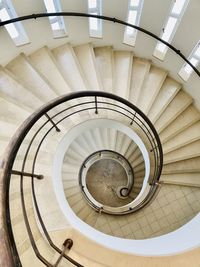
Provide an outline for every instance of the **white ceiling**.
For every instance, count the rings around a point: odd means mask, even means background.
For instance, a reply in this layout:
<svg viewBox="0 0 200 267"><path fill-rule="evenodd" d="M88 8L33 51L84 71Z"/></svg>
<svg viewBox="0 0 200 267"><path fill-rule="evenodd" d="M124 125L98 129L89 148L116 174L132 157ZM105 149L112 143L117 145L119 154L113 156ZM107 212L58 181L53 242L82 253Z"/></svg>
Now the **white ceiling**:
<svg viewBox="0 0 200 267"><path fill-rule="evenodd" d="M47 44L50 48L55 47L66 42L70 42L75 45L87 42L91 42L98 46L107 45L113 45L115 49L132 50L136 56L150 59L157 65L168 70L170 75L177 80L182 83L184 88L194 99L196 105L200 110L200 78L194 73L186 84L177 74L183 62L173 51L168 51L166 59L162 62L152 56L155 47L156 41L142 33L138 34L135 48L122 44L124 27L110 22L103 22L103 39L89 38L88 29L88 22L86 18L71 18L67 17L65 21L69 37L57 39L53 39L49 22L47 18L42 18L35 20L24 21L23 24L30 39L30 44L25 45L17 48L13 43L4 28L0 28L0 64L4 65L21 52L28 54ZM199 27L200 23L200 0L191 0L183 17L172 43L177 48L186 56L188 56L195 44L199 41L200 37ZM162 30L162 26L169 11L171 0L159 1L161 0L144 0L144 4L140 26L152 32L158 36ZM126 20L128 0L103 0L103 15L114 17L124 20ZM20 16L35 13L45 12L45 8L42 0L12 0L14 6L19 17ZM87 0L61 0L62 11L68 11L87 12Z"/></svg>

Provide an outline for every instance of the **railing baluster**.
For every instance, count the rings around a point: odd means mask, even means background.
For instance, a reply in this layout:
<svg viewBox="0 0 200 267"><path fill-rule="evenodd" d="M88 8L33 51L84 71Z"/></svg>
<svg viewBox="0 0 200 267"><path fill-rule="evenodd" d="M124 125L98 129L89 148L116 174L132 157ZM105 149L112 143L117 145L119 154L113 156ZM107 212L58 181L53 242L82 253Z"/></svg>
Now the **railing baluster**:
<svg viewBox="0 0 200 267"><path fill-rule="evenodd" d="M45 177L43 175L39 175L25 172L21 172L16 170L12 170L11 173L14 175L18 175L22 176L20 175L24 176L31 177L39 179L43 179Z"/></svg>
<svg viewBox="0 0 200 267"><path fill-rule="evenodd" d="M57 132L60 132L61 131L53 121L47 113L45 115L55 128Z"/></svg>
<svg viewBox="0 0 200 267"><path fill-rule="evenodd" d="M130 125L132 125L136 116L136 112L135 112L133 117L130 123Z"/></svg>
<svg viewBox="0 0 200 267"><path fill-rule="evenodd" d="M73 241L70 239L66 239L63 244L62 248L62 252L56 262L53 266L53 267L57 267L60 262L62 259L67 249L68 249L70 250L73 245Z"/></svg>
<svg viewBox="0 0 200 267"><path fill-rule="evenodd" d="M95 96L95 114L98 114L97 99L97 96Z"/></svg>

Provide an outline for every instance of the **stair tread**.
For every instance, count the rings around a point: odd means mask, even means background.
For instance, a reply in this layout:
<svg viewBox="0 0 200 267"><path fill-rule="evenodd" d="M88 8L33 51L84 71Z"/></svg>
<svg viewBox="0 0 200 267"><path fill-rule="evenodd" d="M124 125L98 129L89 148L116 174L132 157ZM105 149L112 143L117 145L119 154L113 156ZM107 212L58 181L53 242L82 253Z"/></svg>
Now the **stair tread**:
<svg viewBox="0 0 200 267"><path fill-rule="evenodd" d="M35 109L39 108L43 103L40 99L35 96L19 83L17 78L12 75L8 70L1 68L0 69L0 91L1 97L2 97L8 101L20 106L20 107L25 109L29 111L33 111Z"/></svg>
<svg viewBox="0 0 200 267"><path fill-rule="evenodd" d="M149 72L151 66L151 62L148 60L147 60L140 58L135 58L134 56L133 61L131 78L131 81L129 93L129 101L135 105L136 105L137 102L139 97L140 91L141 91L144 84L144 82Z"/></svg>
<svg viewBox="0 0 200 267"><path fill-rule="evenodd" d="M180 91L179 91L175 98L172 100L166 108L158 119L158 120L154 122L154 125L158 132L160 132L166 128L172 121L192 103L192 98L182 90Z"/></svg>
<svg viewBox="0 0 200 267"><path fill-rule="evenodd" d="M33 66L29 60L25 55L26 54L21 54L18 56L8 64L7 64L6 68L15 75L26 88L27 88L35 95L44 102L46 102L50 100L55 98L57 96L48 83L48 81L38 72L36 70Z"/></svg>
<svg viewBox="0 0 200 267"><path fill-rule="evenodd" d="M156 121L168 105L176 95L181 88L181 84L180 84L174 80L168 77L167 77L164 82L153 104L149 112L148 111L148 116L152 122Z"/></svg>
<svg viewBox="0 0 200 267"><path fill-rule="evenodd" d="M114 65L113 78L114 80L113 89L114 87L113 92L117 95L128 99L130 86L130 81L132 65L133 55L131 52L125 51L114 51ZM123 87L123 91L122 89Z"/></svg>
<svg viewBox="0 0 200 267"><path fill-rule="evenodd" d="M79 64L73 49L71 45L69 44L65 44L63 45L53 49L52 51L56 61L57 61L59 69L65 79L66 79L67 83L73 91L86 90L87 88L84 81L84 76L82 72L81 67Z"/></svg>
<svg viewBox="0 0 200 267"><path fill-rule="evenodd" d="M193 142L200 139L199 133L200 131L200 121L197 121L197 122L193 124L189 127L187 128L183 131L179 133L171 139L165 143L163 145L163 149L164 153L166 153L174 150L178 148Z"/></svg>
<svg viewBox="0 0 200 267"><path fill-rule="evenodd" d="M29 56L30 59L32 63L45 77L49 82L56 93L59 95L65 94L71 91L71 89L64 79L59 70L56 64L56 62L50 50L46 46L39 49L37 50Z"/></svg>
<svg viewBox="0 0 200 267"><path fill-rule="evenodd" d="M175 174L165 174L161 175L160 181L169 184L174 184L190 186L196 186L200 187L200 173L179 173Z"/></svg>
<svg viewBox="0 0 200 267"><path fill-rule="evenodd" d="M89 90L99 90L101 89L100 80L95 64L95 57L93 49L91 44L83 44L85 45L81 45L74 47L74 51L76 55L83 72L86 82L87 86Z"/></svg>
<svg viewBox="0 0 200 267"><path fill-rule="evenodd" d="M159 68L152 66L151 67L145 81L142 89L140 92L140 94L138 100L136 104L144 113L148 114L148 112L151 107L165 80L167 75L167 72ZM147 100L148 98L148 102Z"/></svg>
<svg viewBox="0 0 200 267"><path fill-rule="evenodd" d="M101 81L104 91L112 93L113 89L113 71L114 65L113 67L114 61L113 52L112 47L95 47L94 50L96 61L96 66L98 70L101 80Z"/></svg>
<svg viewBox="0 0 200 267"><path fill-rule="evenodd" d="M176 135L182 131L183 131L189 127L193 124L197 122L200 118L200 113L192 104L182 112L176 119L172 121L172 123L168 125L168 127L163 130L160 134L160 138L162 142L163 143L164 143L175 137Z"/></svg>

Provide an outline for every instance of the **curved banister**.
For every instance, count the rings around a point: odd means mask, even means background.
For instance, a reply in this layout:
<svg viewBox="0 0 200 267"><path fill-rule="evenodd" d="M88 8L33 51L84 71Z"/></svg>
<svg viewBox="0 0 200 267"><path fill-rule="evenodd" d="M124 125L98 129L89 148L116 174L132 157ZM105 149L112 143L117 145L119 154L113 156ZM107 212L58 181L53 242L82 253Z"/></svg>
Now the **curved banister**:
<svg viewBox="0 0 200 267"><path fill-rule="evenodd" d="M50 245L61 255L62 251L56 247L49 236L42 219L35 195L34 186L34 170L38 154L42 143L46 137L54 127L57 131L57 126L65 119L77 113L89 110L94 110L96 114L103 109L119 113L127 118L130 123L130 128L135 122L143 130L150 144L154 157L155 167L151 190L145 199L140 205L141 207L147 204L153 196L153 195L156 190L157 183L161 174L163 162L163 153L161 143L158 135L152 123L151 122L142 111L128 101L118 96L109 93L98 91L78 91L80 92L73 93L56 98L43 106L29 117L18 130L11 140L8 147L3 161L1 178L3 183L3 189L4 195L2 201L3 206L6 212L5 217L3 217L4 228L7 232L9 245L7 245L7 251L11 250L12 258L14 262L14 266L21 266L21 265L15 244L12 230L9 209L9 188L13 165L19 149L23 142L29 132L39 119L45 116L48 120L42 124L31 139L24 157L21 172L21 192L23 212L25 221L27 227L30 240L37 256L40 260L48 266L48 262L42 257L36 247L27 216L25 204L23 197L23 174L25 170L25 163L31 146L40 130L50 122L51 122L51 127L41 139L37 148L33 161L31 179L32 186L33 200L39 222ZM56 114L52 116L46 116L49 111L62 104L75 99L86 99L87 101L66 108L59 112L56 110ZM65 112L70 110L70 108L79 107L79 105L82 109L75 111L59 120L58 122L53 122L55 117ZM77 266L83 266L64 254L63 256ZM100 105L106 103L109 107L103 107ZM92 97L92 101L88 101L88 97ZM118 104L112 102L116 100ZM107 100L103 102L102 98ZM85 104L87 108L83 108ZM108 100L111 100L110 104ZM87 106L89 103L90 107Z"/></svg>
<svg viewBox="0 0 200 267"><path fill-rule="evenodd" d="M3 26L16 22L46 17L62 16L69 17L80 17L95 18L107 21L110 21L115 23L133 28L159 41L164 44L177 54L180 57L189 65L200 78L200 72L184 55L181 51L174 46L169 43L150 31L141 27L128 23L127 22L114 17L99 15L77 12L52 12L50 13L36 13L28 15L22 16L8 20L2 21L0 21L0 27Z"/></svg>

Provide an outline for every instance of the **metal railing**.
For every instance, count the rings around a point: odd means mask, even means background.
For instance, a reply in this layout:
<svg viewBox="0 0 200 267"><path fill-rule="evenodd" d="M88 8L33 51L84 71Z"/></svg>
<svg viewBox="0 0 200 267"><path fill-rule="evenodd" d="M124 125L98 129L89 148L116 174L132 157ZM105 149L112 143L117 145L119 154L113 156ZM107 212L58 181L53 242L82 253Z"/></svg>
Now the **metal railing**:
<svg viewBox="0 0 200 267"><path fill-rule="evenodd" d="M45 17L63 16L66 17L78 17L95 18L106 21L114 22L114 23L133 28L139 31L164 44L174 52L188 64L193 69L196 74L200 77L200 73L198 69L191 63L181 51L181 50L177 48L150 31L141 27L128 23L127 22L114 17L100 15L92 14L77 12L53 12L49 13L36 13L19 17L8 20L2 21L0 21L0 27L13 23L21 21L29 20L34 19L34 20Z"/></svg>
<svg viewBox="0 0 200 267"><path fill-rule="evenodd" d="M45 179L44 174L36 174L37 170L36 166L40 159L40 152L43 144L53 130L60 131L64 127L69 124L72 118L80 115L81 121L88 120L89 115L91 119L103 116L107 111L107 115L111 118L113 113L117 117L134 130L137 130L139 134L146 138L145 142L153 160L151 166L153 170L151 179L151 189L144 203L140 207L146 205L151 199L155 193L162 169L163 161L163 155L161 143L158 135L154 127L146 115L135 106L126 100L118 96L112 94L99 91L82 91L62 96L48 103L30 116L19 129L12 139L6 152L2 167L2 173L1 177L5 188L5 206L6 214L4 223L8 233L10 246L15 266L21 266L14 240L12 229L12 221L10 216L9 197L9 190L12 174L20 175L20 191L22 208L24 219L31 245L37 257L47 266L57 266L62 257L68 260L76 266L83 266L66 255L65 251L68 247L64 246L62 250L56 246L48 233L39 208L35 191L35 179ZM31 180L31 187L34 206L38 220L46 239L51 247L60 255L57 261L54 265L44 258L39 251L31 227L27 213L26 205L24 197L24 177L29 176ZM14 164L18 157L21 147L26 147L21 165L21 169L17 170L13 168ZM29 133L37 126L37 130L29 138ZM31 166L27 166L27 160L31 155ZM33 155L32 147L36 148ZM69 242L63 242L68 245Z"/></svg>

